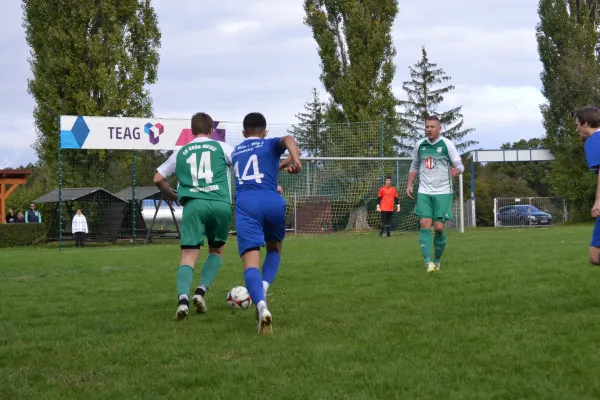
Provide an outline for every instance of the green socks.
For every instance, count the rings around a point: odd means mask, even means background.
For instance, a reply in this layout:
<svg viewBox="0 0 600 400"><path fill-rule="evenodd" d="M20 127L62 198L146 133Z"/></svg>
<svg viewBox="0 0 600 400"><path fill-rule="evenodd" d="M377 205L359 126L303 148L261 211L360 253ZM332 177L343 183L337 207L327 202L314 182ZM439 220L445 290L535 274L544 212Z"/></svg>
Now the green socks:
<svg viewBox="0 0 600 400"><path fill-rule="evenodd" d="M178 297L184 296L189 297L190 286L191 286L193 279L193 268L188 265L180 265L177 271L177 289Z"/></svg>
<svg viewBox="0 0 600 400"><path fill-rule="evenodd" d="M431 263L431 244L432 240L431 235L431 229L420 229L420 234L419 241L421 250L424 260L425 264Z"/></svg>
<svg viewBox="0 0 600 400"><path fill-rule="evenodd" d="M421 251L424 259L424 263L427 264L431 261L431 241L432 243L431 233L430 229L420 229L420 237L419 239ZM446 244L446 231L444 230L440 232L435 231L433 242L434 249L435 249L433 262L439 263L445 248Z"/></svg>
<svg viewBox="0 0 600 400"><path fill-rule="evenodd" d="M209 254L203 266L199 283L199 287L201 284L205 289L205 290L209 288L215 278L217 274L220 269L222 262L222 258L215 254Z"/></svg>
<svg viewBox="0 0 600 400"><path fill-rule="evenodd" d="M222 258L215 254L209 254L203 266L201 273L200 281L195 293L204 296L206 291L210 286L215 278L222 264ZM177 271L177 292L180 299L183 295L185 298L189 297L190 287L192 285L194 270L190 265L180 265Z"/></svg>
<svg viewBox="0 0 600 400"><path fill-rule="evenodd" d="M435 263L439 263L444 250L446 245L446 232L445 230L441 232L435 232L434 239L434 246L435 250L434 261Z"/></svg>

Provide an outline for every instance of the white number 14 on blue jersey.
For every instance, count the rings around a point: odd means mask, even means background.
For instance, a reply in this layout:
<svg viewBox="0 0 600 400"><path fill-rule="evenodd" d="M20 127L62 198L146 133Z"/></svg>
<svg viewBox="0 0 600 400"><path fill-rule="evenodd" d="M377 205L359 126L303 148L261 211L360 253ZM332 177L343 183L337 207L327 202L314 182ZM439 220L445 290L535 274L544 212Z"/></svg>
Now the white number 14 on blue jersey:
<svg viewBox="0 0 600 400"><path fill-rule="evenodd" d="M259 169L258 159L256 154L252 154L249 158L243 171L241 178L239 172L239 162L236 162L234 166L235 175L238 180L238 182L241 186L245 181L254 181L257 183L262 183L261 177L262 179L265 175L261 173ZM252 167L253 173L252 175L248 175L250 167Z"/></svg>

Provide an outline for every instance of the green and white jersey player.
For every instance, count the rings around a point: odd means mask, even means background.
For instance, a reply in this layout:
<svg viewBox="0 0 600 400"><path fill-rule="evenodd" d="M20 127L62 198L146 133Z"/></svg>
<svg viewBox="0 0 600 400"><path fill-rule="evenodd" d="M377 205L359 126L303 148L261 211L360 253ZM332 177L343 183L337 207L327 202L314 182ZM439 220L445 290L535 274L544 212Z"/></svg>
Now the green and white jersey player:
<svg viewBox="0 0 600 400"><path fill-rule="evenodd" d="M464 169L459 153L451 140L441 136L441 126L438 116L429 116L426 121L426 137L418 142L413 151L412 159L406 191L408 196L413 199L412 192L414 183L418 174L420 180L416 207L414 212L420 220L420 246L427 272L439 270L440 266L440 260L446 245L446 236L445 227L446 221L453 218L452 211L453 194L452 179L462 173ZM435 250L433 262L431 256L431 229L433 223L435 231L433 242Z"/></svg>
<svg viewBox="0 0 600 400"><path fill-rule="evenodd" d="M158 167L153 183L165 194L167 199L180 202L183 207L180 244L181 250L181 259L177 273L178 308L174 319L179 320L187 318L189 306L189 293L193 278L193 273L200 249L205 243L205 237L208 243L208 255L201 272L200 280L192 300L198 313L205 313L207 308L204 296L218 272L222 263L222 249L228 238L231 221L231 156L233 148L228 144L212 139L213 120L207 113L196 113L190 121L194 140L174 152L168 160ZM178 178L177 195L170 187L166 181L172 174Z"/></svg>

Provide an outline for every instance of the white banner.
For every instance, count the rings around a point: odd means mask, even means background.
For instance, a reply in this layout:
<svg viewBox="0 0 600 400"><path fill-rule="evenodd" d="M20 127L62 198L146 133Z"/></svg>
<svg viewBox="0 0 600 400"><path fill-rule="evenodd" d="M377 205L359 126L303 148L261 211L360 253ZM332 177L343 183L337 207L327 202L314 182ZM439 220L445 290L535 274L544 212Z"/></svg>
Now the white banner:
<svg viewBox="0 0 600 400"><path fill-rule="evenodd" d="M60 149L118 149L141 150L172 150L190 142L193 138L190 126L190 119L131 118L123 117L60 116ZM230 134L236 143L242 139L241 124L228 124L214 120L214 128L212 136L215 140L226 141L226 134Z"/></svg>

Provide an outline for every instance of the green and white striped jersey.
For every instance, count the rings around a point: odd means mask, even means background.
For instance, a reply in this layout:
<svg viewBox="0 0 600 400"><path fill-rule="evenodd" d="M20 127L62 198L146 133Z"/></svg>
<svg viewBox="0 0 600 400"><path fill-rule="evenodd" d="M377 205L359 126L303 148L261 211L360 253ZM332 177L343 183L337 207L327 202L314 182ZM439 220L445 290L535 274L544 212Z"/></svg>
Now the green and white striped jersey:
<svg viewBox="0 0 600 400"><path fill-rule="evenodd" d="M456 167L462 164L460 156L455 146L452 141L444 137L440 136L435 142L430 142L427 137L418 141L413 151L410 172L417 172L420 181L418 193L428 194L432 195L437 194L452 194L452 179L450 173L450 166Z"/></svg>

